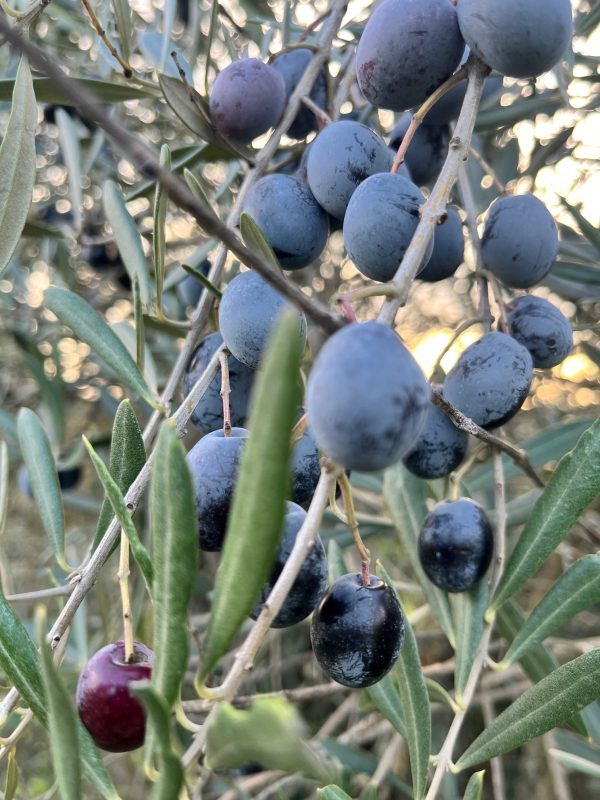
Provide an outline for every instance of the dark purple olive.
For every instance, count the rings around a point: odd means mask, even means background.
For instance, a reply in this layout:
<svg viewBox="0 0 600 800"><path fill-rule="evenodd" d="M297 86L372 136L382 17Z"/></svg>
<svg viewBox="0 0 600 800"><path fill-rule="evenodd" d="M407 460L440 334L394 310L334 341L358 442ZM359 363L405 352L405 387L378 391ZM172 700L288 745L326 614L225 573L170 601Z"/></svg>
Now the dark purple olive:
<svg viewBox="0 0 600 800"><path fill-rule="evenodd" d="M271 627L278 628L289 627L303 620L312 613L326 588L328 571L326 555L321 539L317 536L314 546L303 562L301 569ZM286 506L286 514L284 520L284 532L270 577L263 587L259 601L250 617L256 619L281 573L293 549L297 535L307 516L306 512L297 504L288 502Z"/></svg>
<svg viewBox="0 0 600 800"><path fill-rule="evenodd" d="M311 638L314 653L323 670L336 682L354 688L365 688L380 681L391 669L398 658L404 640L404 614L394 590L376 576L370 576L370 586L364 587L360 573L346 575L335 581L322 598L312 617Z"/></svg>
<svg viewBox="0 0 600 800"><path fill-rule="evenodd" d="M133 660L125 662L124 643L120 641L108 645L96 652L87 663L78 681L76 699L79 716L97 746L111 752L128 752L143 745L146 725L146 715L142 703L128 690L131 682L150 678L154 652L142 644L135 642Z"/></svg>
<svg viewBox="0 0 600 800"><path fill-rule="evenodd" d="M424 522L419 539L419 555L422 566L427 576L438 588L450 592L463 592L472 588L485 574L491 561L493 550L493 533L485 512L478 504L467 498L460 498L454 501L448 500L442 501L435 506Z"/></svg>

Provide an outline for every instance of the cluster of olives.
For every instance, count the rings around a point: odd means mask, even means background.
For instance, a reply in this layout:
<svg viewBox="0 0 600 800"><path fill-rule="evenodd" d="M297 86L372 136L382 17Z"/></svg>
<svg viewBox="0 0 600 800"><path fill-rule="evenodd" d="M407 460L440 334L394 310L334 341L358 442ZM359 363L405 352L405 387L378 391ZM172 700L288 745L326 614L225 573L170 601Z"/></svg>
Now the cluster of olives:
<svg viewBox="0 0 600 800"><path fill-rule="evenodd" d="M243 209L258 224L284 270L297 270L312 264L324 251L330 230L341 227L346 251L360 273L372 281L391 281L417 228L425 197L420 188L438 174L449 139L449 123L457 117L465 92L464 82L445 95L410 144L406 166L398 174L390 172L394 153L408 130L409 116L400 117L388 143L366 125L348 118L325 125L310 144L296 174L272 173L260 179L247 194ZM321 452L346 470L378 471L401 461L418 477L432 479L450 475L467 453L468 437L431 400L431 391L423 372L397 333L378 322L349 323L326 341L309 371L305 402L309 428L293 446L291 490L277 559L252 616L256 617L290 554L319 479ZM504 77L536 76L557 64L572 34L569 0L503 0L383 0L368 19L356 53L357 81L364 96L374 107L404 112L419 105L455 71L471 51L500 74L489 77L484 94L498 92ZM200 548L209 552L222 550L240 458L248 434L245 428L252 383L270 335L287 301L253 270L238 273L225 287L219 307L219 332L210 333L198 346L185 374L184 391L189 390L223 342L228 350L231 429L224 430L219 376L214 379L190 418L203 436L187 455L196 493ZM292 626L312 614L311 639L317 661L334 680L351 687L366 687L380 680L398 659L404 636L404 615L394 589L372 575L347 574L327 588L327 563L323 544L318 537L273 625ZM520 409L530 389L534 368L551 369L572 350L572 329L560 311L544 299L524 294L507 303L504 328L487 333L464 351L439 390L447 401L485 430L502 425ZM268 64L246 57L224 69L214 82L209 105L213 125L222 136L245 145L278 123L312 55L309 49L298 48L280 53ZM558 248L557 228L547 208L534 195L502 196L487 211L482 242L483 265L508 288L527 289L539 283L552 267ZM92 737L107 750L126 750L141 745L144 732L144 710L127 692L127 682L150 675L152 652L136 643L133 661L124 663L122 642L101 649L86 666L77 689L80 714ZM485 575L493 554L493 533L483 510L467 497L437 504L423 523L418 551L426 574L435 585L448 592L466 592ZM434 282L453 275L464 255L463 223L459 210L449 207L420 266L419 279ZM320 126L312 110L303 107L287 128L288 136L301 140ZM322 70L309 96L317 107L327 107L327 77ZM297 311L297 337L305 345L307 322Z"/></svg>

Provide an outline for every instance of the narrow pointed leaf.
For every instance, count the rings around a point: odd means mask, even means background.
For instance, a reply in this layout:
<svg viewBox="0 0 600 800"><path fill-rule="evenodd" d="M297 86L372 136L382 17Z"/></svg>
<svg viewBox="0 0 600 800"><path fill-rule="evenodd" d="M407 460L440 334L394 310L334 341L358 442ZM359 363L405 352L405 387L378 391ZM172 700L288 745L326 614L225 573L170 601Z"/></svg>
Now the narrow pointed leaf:
<svg viewBox="0 0 600 800"><path fill-rule="evenodd" d="M397 688L391 675L389 673L377 683L365 690L369 698L374 704L378 710L390 723L401 736L407 739L406 725L404 719L404 713L401 699Z"/></svg>
<svg viewBox="0 0 600 800"><path fill-rule="evenodd" d="M58 130L62 154L67 170L69 178L69 186L75 226L78 231L81 227L82 208L81 161L81 153L77 133L73 119L64 109L57 108L55 117Z"/></svg>
<svg viewBox="0 0 600 800"><path fill-rule="evenodd" d="M187 620L187 612L197 574L199 544L194 490L182 443L178 440L175 428L169 423L164 423L161 429L156 447L151 486L152 558L154 569L154 659L152 671L152 685L171 709L178 697L181 682L186 669L189 651Z"/></svg>
<svg viewBox="0 0 600 800"><path fill-rule="evenodd" d="M482 794L485 771L484 770L474 773L469 780L465 792L463 800L481 800Z"/></svg>
<svg viewBox="0 0 600 800"><path fill-rule="evenodd" d="M516 636L502 661L507 665L517 660L532 646L540 643L579 612L600 602L600 555L590 555L580 559L571 566L551 588L535 609L531 613L527 620Z"/></svg>
<svg viewBox="0 0 600 800"><path fill-rule="evenodd" d="M552 653L542 644L534 644L522 653L518 660L528 678L535 684L558 668L559 663ZM501 634L510 645L525 623L525 616L520 608L514 600L509 600L496 612L495 624ZM588 731L582 715L578 711L570 721L571 726L584 736L588 737Z"/></svg>
<svg viewBox="0 0 600 800"><path fill-rule="evenodd" d="M591 776L600 780L600 764L570 753L552 748L549 751L552 757L569 770L574 770Z"/></svg>
<svg viewBox="0 0 600 800"><path fill-rule="evenodd" d="M445 688L434 680L426 677L425 682L429 699L435 702L440 702L446 705L455 712L459 708L453 700Z"/></svg>
<svg viewBox="0 0 600 800"><path fill-rule="evenodd" d="M9 752L7 760L6 781L4 791L4 800L13 800L15 796L18 785L18 778L19 780L18 769L16 759L16 749L12 748Z"/></svg>
<svg viewBox="0 0 600 800"><path fill-rule="evenodd" d="M8 679L14 686L42 724L47 727L48 719L38 651L29 634L6 600L3 594L0 590L0 667ZM83 765L88 777L106 800L120 800L110 777L87 731L79 724L80 742Z"/></svg>
<svg viewBox="0 0 600 800"><path fill-rule="evenodd" d="M578 208L568 203L567 199L560 197L561 201L563 205L568 211L577 223L581 231L586 238L594 247L599 254L600 252L600 232L597 227L590 222L581 212Z"/></svg>
<svg viewBox="0 0 600 800"><path fill-rule="evenodd" d="M0 185L0 275L8 264L19 241L31 204L36 171L35 132L37 121L37 107L30 70L26 60L22 59L14 83L11 112L0 150L0 174L2 178Z"/></svg>
<svg viewBox="0 0 600 800"><path fill-rule="evenodd" d="M414 795L415 800L421 800L425 795L428 777L429 758L431 751L431 715L428 694L422 670L416 639L411 625L406 618L404 644L392 673L400 698L406 730L406 739L409 751ZM383 566L378 562L379 574L389 586L393 587L393 582Z"/></svg>
<svg viewBox="0 0 600 800"><path fill-rule="evenodd" d="M166 703L149 681L139 681L131 684L132 691L140 698L146 709L152 728L156 733L156 749L159 765L159 775L149 796L149 800L173 800L178 797L182 787L184 778L183 768L180 759L173 750L171 742L170 729L170 714Z"/></svg>
<svg viewBox="0 0 600 800"><path fill-rule="evenodd" d="M76 337L87 343L96 354L100 358L128 385L148 401L154 407L156 403L148 386L126 348L118 337L92 307L77 295L65 289L52 287L45 291L44 300L45 306L55 314L63 324L71 328Z"/></svg>
<svg viewBox="0 0 600 800"><path fill-rule="evenodd" d="M39 512L44 529L53 547L57 560L63 568L67 568L64 559L64 538L65 526L63 502L56 468L49 441L41 422L35 413L24 407L19 413L17 421L19 441L33 495Z"/></svg>
<svg viewBox="0 0 600 800"><path fill-rule="evenodd" d="M449 602L446 594L433 586L423 571L418 554L418 540L421 527L427 515L426 496L426 483L412 474L400 463L399 463L385 472L383 490L386 503L389 509L398 534L405 548L413 570L431 607L434 614L451 644L455 645L455 636Z"/></svg>
<svg viewBox="0 0 600 800"><path fill-rule="evenodd" d="M9 455L8 448L4 440L0 440L0 538L2 537L5 529L8 504L9 472Z"/></svg>
<svg viewBox="0 0 600 800"><path fill-rule="evenodd" d="M50 649L43 639L40 644L42 672L48 715L48 730L53 767L62 800L78 800L82 797L81 782L81 761L79 747L78 721L71 697L54 665Z"/></svg>
<svg viewBox="0 0 600 800"><path fill-rule="evenodd" d="M184 271L196 279L209 291L220 300L223 293L202 273L189 265L185 264L180 265Z"/></svg>
<svg viewBox="0 0 600 800"><path fill-rule="evenodd" d="M509 559L492 604L493 609L497 609L510 597L521 588L530 576L534 574L567 534L582 512L600 492L600 419L584 432L573 450L561 460L550 481L538 501Z"/></svg>
<svg viewBox="0 0 600 800"><path fill-rule="evenodd" d="M165 226L168 203L168 198L161 184L157 182L155 190L153 214L153 224L154 228L153 239L153 249L157 304L158 309L162 309L162 297L165 269L166 240L165 231ZM171 169L171 154L167 145L162 146L160 156L160 165L167 169ZM136 330L138 327L138 322L136 318Z"/></svg>
<svg viewBox="0 0 600 800"><path fill-rule="evenodd" d="M240 224L240 230L244 243L250 248L259 252L271 263L280 270L281 266L274 251L256 222L247 212L241 213Z"/></svg>
<svg viewBox="0 0 600 800"><path fill-rule="evenodd" d="M204 646L202 676L207 675L231 644L244 620L251 611L272 568L280 538L288 489L292 430L299 401L299 374L301 350L297 329L297 314L285 311L282 315L272 335L253 389L249 425L250 434L242 455L216 586L214 602Z"/></svg>
<svg viewBox="0 0 600 800"><path fill-rule="evenodd" d="M317 796L318 800L352 800L350 796L345 793L342 789L334 785L329 785L317 790Z"/></svg>
<svg viewBox="0 0 600 800"><path fill-rule="evenodd" d="M115 21L119 39L120 50L123 57L128 63L131 51L130 46L132 39L132 33L131 10L128 0L112 0L115 17Z"/></svg>
<svg viewBox="0 0 600 800"><path fill-rule="evenodd" d="M94 450L87 438L83 437L84 442L104 489L112 509L128 539L132 553L141 570L150 594L152 590L154 572L149 553L139 538L137 531L126 505L120 489L102 460Z"/></svg>
<svg viewBox="0 0 600 800"><path fill-rule="evenodd" d="M121 496L124 496L146 462L146 453L142 435L137 418L129 400L124 400L120 404L116 412L112 430L111 445L108 470L111 476L119 489ZM109 499L105 497L100 513L93 543L91 550L95 550L107 529L114 515L113 505Z"/></svg>
<svg viewBox="0 0 600 800"><path fill-rule="evenodd" d="M145 98L155 98L157 92L147 87L135 86L130 82L119 83L115 81L106 81L89 78L85 79L75 79L80 88L88 90L96 96L99 100L107 102L119 102L132 99ZM33 86L37 102L68 105L72 103L71 97L66 94L62 88L58 87L54 79L39 77L33 79ZM0 80L0 101L9 101L15 85L14 78Z"/></svg>
<svg viewBox="0 0 600 800"><path fill-rule="evenodd" d="M569 720L575 710L581 710L600 697L600 647L587 653L561 666L528 690L496 718L459 759L456 765L459 770L471 767L512 750Z"/></svg>
<svg viewBox="0 0 600 800"><path fill-rule="evenodd" d="M195 196L211 210L213 210L209 199L204 189L198 180L190 170L185 167L183 172L186 183Z"/></svg>
<svg viewBox="0 0 600 800"><path fill-rule="evenodd" d="M134 221L127 208L122 194L114 182L106 181L103 188L103 199L104 211L112 229L116 244L126 269L132 281L135 276L139 278L141 295L143 303L148 306L151 294L149 274L141 239Z"/></svg>
<svg viewBox="0 0 600 800"><path fill-rule="evenodd" d="M454 626L456 633L455 670L455 689L457 701L459 701L466 686L475 656L484 628L484 617L488 600L488 588L487 581L483 578L470 591L462 592L452 596L451 603L454 619Z"/></svg>

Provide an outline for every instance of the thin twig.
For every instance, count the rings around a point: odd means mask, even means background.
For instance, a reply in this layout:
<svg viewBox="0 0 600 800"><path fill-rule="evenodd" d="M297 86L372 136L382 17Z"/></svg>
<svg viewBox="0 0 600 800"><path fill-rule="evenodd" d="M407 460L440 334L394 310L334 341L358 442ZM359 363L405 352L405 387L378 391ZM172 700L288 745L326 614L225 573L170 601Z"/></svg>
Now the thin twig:
<svg viewBox="0 0 600 800"><path fill-rule="evenodd" d="M89 17L93 27L111 54L117 61L121 67L125 78L128 79L132 78L133 74L132 68L116 49L109 39L107 35L90 4L87 0L81 0L83 6Z"/></svg>
<svg viewBox="0 0 600 800"><path fill-rule="evenodd" d="M117 575L120 588L122 611L124 642L124 660L126 664L132 659L134 650L133 645L133 627L132 612L129 591L129 577L130 573L129 564L129 542L125 533L121 530L119 569Z"/></svg>
<svg viewBox="0 0 600 800"><path fill-rule="evenodd" d="M506 193L506 185L502 182L493 168L479 152L470 144L469 150L470 154L479 164L482 168L492 179L497 188L502 194Z"/></svg>
<svg viewBox="0 0 600 800"><path fill-rule="evenodd" d="M391 173L397 173L404 160L408 148L418 128L422 123L426 115L447 92L467 77L468 73L467 64L463 66L434 91L430 96L413 115L411 121L395 156L391 169Z"/></svg>
<svg viewBox="0 0 600 800"><path fill-rule="evenodd" d="M468 64L468 83L465 98L450 144L449 152L432 192L421 210L421 218L414 235L393 280L399 291L397 297L389 298L383 304L377 319L382 324L393 325L398 310L405 303L412 284L417 273L420 268L439 221L446 212L446 207L460 167L468 157L468 149L471 139L482 93L485 78L489 71L488 67L474 57Z"/></svg>
<svg viewBox="0 0 600 800"><path fill-rule="evenodd" d="M544 487L545 483L542 479L524 451L505 440L487 431L480 427L446 400L436 391L432 391L431 396L432 402L443 410L451 419L458 428L467 432L491 446L495 447L504 452L528 475L537 486Z"/></svg>
<svg viewBox="0 0 600 800"><path fill-rule="evenodd" d="M228 351L224 350L219 354L219 359L221 374L221 383L220 394L222 399L223 411L223 430L225 437L230 437L232 428L231 424L230 401L230 386L228 356Z"/></svg>
<svg viewBox="0 0 600 800"><path fill-rule="evenodd" d="M432 376L436 374L440 368L443 359L463 333L471 327L477 324L481 324L482 320L479 316L465 321L459 325L454 332L451 338L445 346L436 360L435 364L431 372Z"/></svg>

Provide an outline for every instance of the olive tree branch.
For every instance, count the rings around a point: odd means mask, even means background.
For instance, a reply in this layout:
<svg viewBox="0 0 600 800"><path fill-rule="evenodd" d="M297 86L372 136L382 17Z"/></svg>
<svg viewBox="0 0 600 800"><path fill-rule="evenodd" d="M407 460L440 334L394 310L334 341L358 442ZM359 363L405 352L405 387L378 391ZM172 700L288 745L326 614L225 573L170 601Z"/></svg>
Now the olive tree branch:
<svg viewBox="0 0 600 800"><path fill-rule="evenodd" d="M10 43L28 58L33 66L52 80L72 101L82 116L100 126L121 149L121 154L125 154L145 177L158 182L172 201L182 209L192 215L208 236L213 236L218 239L245 264L253 268L291 302L305 312L312 320L326 331L332 333L343 325L343 321L320 303L307 295L267 261L261 253L246 246L230 225L223 223L215 213L198 199L178 176L160 165L153 151L140 139L115 122L92 95L67 76L38 48L13 31L4 20L0 17L0 29ZM277 149L279 138L287 128L297 113L302 95L297 89L307 90L300 81L292 95L282 120L267 145L257 158L257 165L264 166ZM305 77L317 59L316 55L307 68ZM238 206L243 199L243 192L239 191ZM245 182L245 192L250 188L250 182Z"/></svg>
<svg viewBox="0 0 600 800"><path fill-rule="evenodd" d="M538 487L544 487L545 483L540 476L524 451L508 442L504 439L493 434L480 427L446 400L436 391L432 391L431 396L432 402L444 411L458 428L467 432L491 446L506 453L533 481Z"/></svg>
<svg viewBox="0 0 600 800"><path fill-rule="evenodd" d="M421 265L429 244L435 232L436 226L445 213L451 191L457 179L460 166L468 159L469 146L483 90L484 80L490 69L475 57L471 57L467 65L468 73L468 84L466 94L450 145L449 152L432 192L421 210L421 219L409 246L392 282L398 288L398 296L386 299L382 306L377 319L382 324L393 325L398 310L406 301L412 283Z"/></svg>

